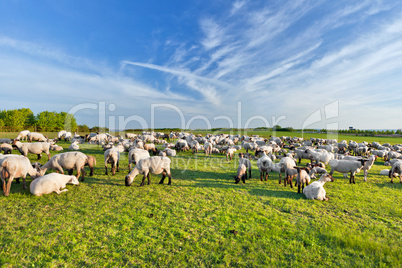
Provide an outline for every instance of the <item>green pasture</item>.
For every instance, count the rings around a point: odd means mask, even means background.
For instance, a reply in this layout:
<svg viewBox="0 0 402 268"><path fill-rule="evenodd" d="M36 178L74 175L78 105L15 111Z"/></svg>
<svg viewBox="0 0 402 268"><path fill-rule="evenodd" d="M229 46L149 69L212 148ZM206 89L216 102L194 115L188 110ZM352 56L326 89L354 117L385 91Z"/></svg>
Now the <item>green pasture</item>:
<svg viewBox="0 0 402 268"><path fill-rule="evenodd" d="M379 158L369 173L368 181L364 183L362 172L356 176L356 184L351 184L338 173L334 174L335 181L324 185L330 201L326 202L308 200L294 188L278 183L278 173L272 173L267 181L260 182L256 162L252 160L252 177L243 184L235 184L233 177L236 173L238 158L226 162L224 154L205 157L203 153L197 155L187 152L172 158L172 185L159 185L160 175L151 175L151 185L139 187L142 178L138 176L131 187L124 186L124 178L128 171L127 153L121 154L120 171L115 176L104 175L103 152L101 147L93 145L80 145L82 152L95 156L97 160L94 177L89 177L89 169L84 181L79 186L67 185L68 192L37 197L30 194L29 189L22 189L22 184L12 183L10 197L0 196L0 264L4 267L273 267L402 267L402 261L402 185L397 178L392 185L390 179L378 174L385 167ZM402 143L400 138L341 136L337 139L374 141L396 143ZM14 138L18 133L1 133L0 138ZM302 136L295 132L285 134L276 132L276 136ZM44 154L40 161L43 165L48 159ZM70 145L66 142L59 142L66 149ZM30 155L30 161L37 162L36 156ZM56 137L56 133L48 133L50 138Z"/></svg>

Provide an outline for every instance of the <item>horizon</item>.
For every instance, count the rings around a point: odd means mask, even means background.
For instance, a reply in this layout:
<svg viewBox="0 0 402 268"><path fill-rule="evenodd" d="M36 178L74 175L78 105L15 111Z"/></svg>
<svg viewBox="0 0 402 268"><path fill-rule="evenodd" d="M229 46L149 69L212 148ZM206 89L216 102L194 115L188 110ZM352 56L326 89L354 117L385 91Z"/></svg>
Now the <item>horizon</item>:
<svg viewBox="0 0 402 268"><path fill-rule="evenodd" d="M2 109L30 108L36 114L42 111L73 112L78 124L135 128L146 126L157 128L179 128L189 126L193 128L271 127L277 124L299 129L346 129L351 126L357 129L402 129L398 115L402 114L400 93L402 88L402 2L392 1L218 1L184 1L173 4L163 1L132 2L84 1L0 1L0 86L3 100Z"/></svg>

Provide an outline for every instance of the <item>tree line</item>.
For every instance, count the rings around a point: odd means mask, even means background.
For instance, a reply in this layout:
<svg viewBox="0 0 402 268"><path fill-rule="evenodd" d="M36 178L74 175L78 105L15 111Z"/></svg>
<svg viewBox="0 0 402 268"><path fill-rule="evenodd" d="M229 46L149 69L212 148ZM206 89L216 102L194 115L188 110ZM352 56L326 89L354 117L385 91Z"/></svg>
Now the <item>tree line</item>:
<svg viewBox="0 0 402 268"><path fill-rule="evenodd" d="M22 108L20 109L4 110L0 110L0 129L3 131L10 131L14 132L24 130L26 129L32 131L45 131L50 132L63 130L72 131L76 131L80 129L73 114L69 114L65 112L58 112L42 111L36 115L28 108Z"/></svg>

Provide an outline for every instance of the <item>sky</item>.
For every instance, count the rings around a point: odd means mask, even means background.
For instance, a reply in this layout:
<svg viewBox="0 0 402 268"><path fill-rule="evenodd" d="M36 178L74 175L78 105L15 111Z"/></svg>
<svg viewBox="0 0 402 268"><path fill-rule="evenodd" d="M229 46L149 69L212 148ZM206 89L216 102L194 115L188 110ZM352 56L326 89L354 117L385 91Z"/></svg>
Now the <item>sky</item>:
<svg viewBox="0 0 402 268"><path fill-rule="evenodd" d="M105 126L115 130L129 128L165 128L176 127L186 129L229 127L241 128L282 126L295 128L360 129L402 129L402 1L345 1L263 0L235 1L195 0L161 1L49 0L0 0L0 82L1 110L8 109L29 108L36 114L42 111L72 112L79 123L91 126Z"/></svg>

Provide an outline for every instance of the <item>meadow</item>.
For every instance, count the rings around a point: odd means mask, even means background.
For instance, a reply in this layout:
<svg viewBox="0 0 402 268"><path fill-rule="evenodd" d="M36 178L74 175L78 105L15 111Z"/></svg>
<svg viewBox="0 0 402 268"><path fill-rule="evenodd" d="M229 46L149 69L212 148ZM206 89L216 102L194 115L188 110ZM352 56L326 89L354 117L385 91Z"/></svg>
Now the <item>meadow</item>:
<svg viewBox="0 0 402 268"><path fill-rule="evenodd" d="M392 185L389 178L379 175L380 170L385 169L383 160L378 159L369 174L368 181L364 183L362 171L356 177L356 184L351 184L338 173L334 174L335 181L326 184L325 188L330 199L326 202L308 200L294 188L278 183L278 173L271 173L267 181L260 181L256 162L252 160L252 177L243 184L235 184L233 177L236 173L238 158L226 162L225 155L214 155L207 157L202 153L194 155L190 152L179 153L177 157L172 157L172 185L159 185L160 175L151 175L151 185L139 186L142 178L138 176L131 187L125 187L124 178L128 171L127 152L121 155L119 172L115 176L105 175L102 147L84 144L80 146L82 152L96 157L97 163L94 176L89 178L89 169L84 181L79 186L67 185L68 192L37 197L30 194L29 189L22 189L22 184L13 183L9 197L0 196L0 264L4 267L270 267L402 267L402 206L402 185L397 178ZM402 138L339 136L338 140L374 141L396 143L402 143ZM14 138L17 133L1 133L0 138L7 137ZM270 133L257 132L260 136L269 137ZM44 153L40 163L45 164L47 159ZM31 162L36 162L36 156L29 155ZM59 142L67 150L68 142ZM301 136L301 133L291 133L291 136ZM57 134L48 133L51 138ZM311 134L315 138L321 135Z"/></svg>

